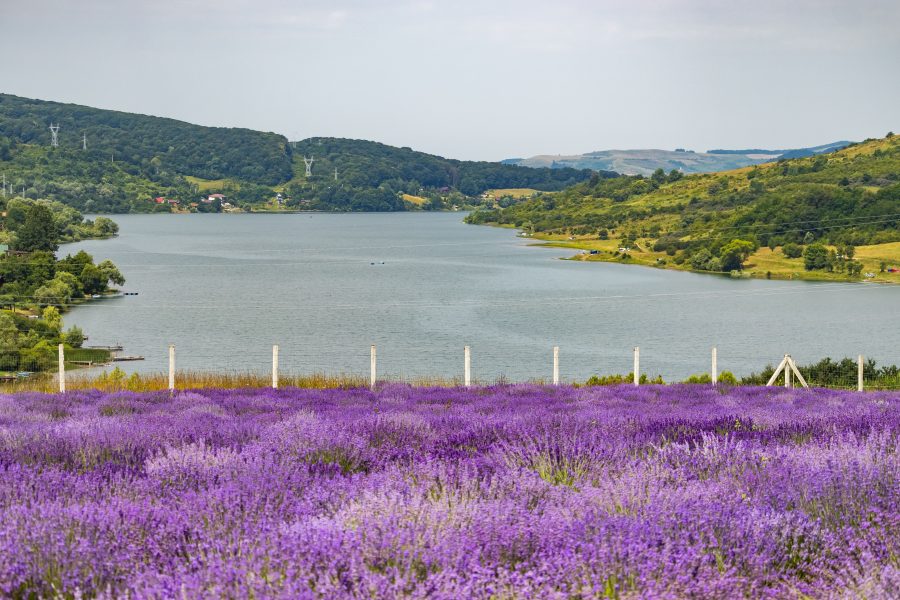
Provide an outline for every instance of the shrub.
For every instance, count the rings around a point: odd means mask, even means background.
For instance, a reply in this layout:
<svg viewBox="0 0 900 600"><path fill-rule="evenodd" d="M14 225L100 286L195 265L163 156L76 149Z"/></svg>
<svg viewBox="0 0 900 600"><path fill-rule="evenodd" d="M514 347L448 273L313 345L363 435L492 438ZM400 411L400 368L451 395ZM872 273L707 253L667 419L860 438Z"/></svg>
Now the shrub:
<svg viewBox="0 0 900 600"><path fill-rule="evenodd" d="M798 244L794 243L788 243L783 246L782 252L786 258L794 259L799 258L803 255L803 247Z"/></svg>

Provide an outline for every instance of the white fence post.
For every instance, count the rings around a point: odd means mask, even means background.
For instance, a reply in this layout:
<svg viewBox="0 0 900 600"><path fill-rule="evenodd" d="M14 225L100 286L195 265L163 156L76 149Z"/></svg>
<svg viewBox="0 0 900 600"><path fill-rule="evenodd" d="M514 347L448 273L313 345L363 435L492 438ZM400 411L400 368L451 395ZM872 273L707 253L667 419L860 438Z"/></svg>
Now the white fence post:
<svg viewBox="0 0 900 600"><path fill-rule="evenodd" d="M861 393L864 389L864 357L860 354L858 357L858 375L857 390Z"/></svg>
<svg viewBox="0 0 900 600"><path fill-rule="evenodd" d="M370 387L374 389L376 382L377 358L376 351L376 347L373 343L370 350Z"/></svg>
<svg viewBox="0 0 900 600"><path fill-rule="evenodd" d="M638 386L640 381L639 374L639 347L634 347L634 362L633 375L634 377L633 382L635 386Z"/></svg>
<svg viewBox="0 0 900 600"><path fill-rule="evenodd" d="M714 346L712 349L711 375L711 383L716 386L717 383L718 376L717 365L717 348Z"/></svg>
<svg viewBox="0 0 900 600"><path fill-rule="evenodd" d="M559 385L559 347L554 345L553 350L553 385Z"/></svg>
<svg viewBox="0 0 900 600"><path fill-rule="evenodd" d="M470 387L471 383L471 355L470 348L467 344L464 348L464 387Z"/></svg>
<svg viewBox="0 0 900 600"><path fill-rule="evenodd" d="M64 353L64 346L61 342L58 346L58 365L59 389L60 393L64 393L66 390L65 376Z"/></svg>
<svg viewBox="0 0 900 600"><path fill-rule="evenodd" d="M175 387L175 345L170 343L169 348L169 377L168 386L170 391L174 391Z"/></svg>
<svg viewBox="0 0 900 600"><path fill-rule="evenodd" d="M791 359L790 355L785 354L785 380L784 385L787 389L792 387L791 382L791 371L790 367Z"/></svg>
<svg viewBox="0 0 900 600"><path fill-rule="evenodd" d="M279 379L278 367L279 365L279 346L277 345L273 345L272 360L272 389L278 389Z"/></svg>

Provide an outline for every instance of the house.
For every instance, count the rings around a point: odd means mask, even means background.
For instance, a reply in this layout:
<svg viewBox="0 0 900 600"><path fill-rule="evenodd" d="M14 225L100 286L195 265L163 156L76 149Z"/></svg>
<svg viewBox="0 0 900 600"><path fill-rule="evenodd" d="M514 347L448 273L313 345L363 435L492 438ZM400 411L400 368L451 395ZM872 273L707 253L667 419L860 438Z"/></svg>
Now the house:
<svg viewBox="0 0 900 600"><path fill-rule="evenodd" d="M208 197L209 202L212 202L216 200L223 201L225 200L226 196L220 193L213 193L215 194L210 194Z"/></svg>
<svg viewBox="0 0 900 600"><path fill-rule="evenodd" d="M166 202L170 205L178 205L179 203L179 201L174 199L167 199Z"/></svg>
<svg viewBox="0 0 900 600"><path fill-rule="evenodd" d="M162 204L166 203L166 198L162 197L156 197L154 200L156 204Z"/></svg>

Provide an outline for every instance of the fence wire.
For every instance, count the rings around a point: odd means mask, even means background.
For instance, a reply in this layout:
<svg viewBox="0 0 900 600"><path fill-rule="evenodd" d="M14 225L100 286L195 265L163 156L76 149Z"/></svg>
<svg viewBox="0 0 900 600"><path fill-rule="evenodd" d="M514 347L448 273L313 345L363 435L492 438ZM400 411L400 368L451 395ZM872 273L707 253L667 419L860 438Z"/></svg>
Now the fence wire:
<svg viewBox="0 0 900 600"><path fill-rule="evenodd" d="M306 387L358 387L370 385L372 377L370 348L297 352L278 350L277 377L273 377L274 359L272 348L214 352L177 348L174 372L176 388L289 386ZM755 372L735 373L734 366L758 363L758 358L716 350L714 371L712 355L704 357L681 357L682 363L697 367L690 376L667 377L656 367L669 357L657 349L598 349L599 363L613 368L597 369L592 376L577 378L566 375L565 348L561 352L558 383L573 385L660 384L785 385L785 369L773 378L781 363L774 362ZM153 369L140 368L123 355L121 348L67 347L63 347L66 389L167 389L170 382L165 348L154 358ZM826 358L813 361L792 357L800 377L790 372L789 386L798 387L805 382L809 387L854 390L900 390L900 359L881 361L867 357ZM377 347L374 378L378 382L401 382L417 385L459 386L466 384L463 348L416 348L416 361L405 360L411 348ZM554 371L552 347L545 356L522 359L506 352L470 350L470 384L475 385L514 383L552 384ZM0 391L57 391L60 379L57 348L42 348L40 352L0 353ZM447 371L446 364L458 364L458 370ZM510 376L527 372L534 376Z"/></svg>

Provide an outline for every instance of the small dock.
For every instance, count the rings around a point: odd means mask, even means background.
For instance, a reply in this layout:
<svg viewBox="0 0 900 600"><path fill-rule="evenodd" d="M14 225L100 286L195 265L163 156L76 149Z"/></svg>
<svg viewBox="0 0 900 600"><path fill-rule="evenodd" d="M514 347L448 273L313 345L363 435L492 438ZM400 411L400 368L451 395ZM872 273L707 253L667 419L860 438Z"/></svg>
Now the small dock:
<svg viewBox="0 0 900 600"><path fill-rule="evenodd" d="M146 359L142 356L130 355L123 355L121 356L112 356L111 359L113 362L136 361L141 361Z"/></svg>
<svg viewBox="0 0 900 600"><path fill-rule="evenodd" d="M110 352L119 352L123 351L123 346L119 345L107 346L91 345L93 346L85 346L86 349L102 350Z"/></svg>

